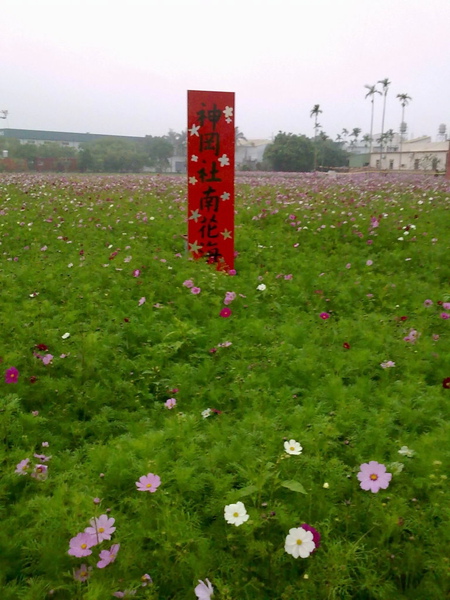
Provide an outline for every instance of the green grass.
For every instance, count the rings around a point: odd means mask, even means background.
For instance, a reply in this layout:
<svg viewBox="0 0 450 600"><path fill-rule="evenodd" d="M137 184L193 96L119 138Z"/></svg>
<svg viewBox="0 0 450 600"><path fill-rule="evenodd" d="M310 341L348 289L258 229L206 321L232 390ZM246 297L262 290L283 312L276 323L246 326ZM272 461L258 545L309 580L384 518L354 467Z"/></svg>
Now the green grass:
<svg viewBox="0 0 450 600"><path fill-rule="evenodd" d="M236 276L229 276L185 255L186 205L184 180L160 176L38 176L22 174L0 177L0 354L3 372L15 366L20 374L16 385L1 379L0 582L2 600L103 599L120 590L136 591L136 599L179 600L193 598L198 579L210 578L216 600L444 600L450 586L449 538L450 392L442 383L450 376L450 320L441 317L450 298L450 185L437 178L340 177L330 182L326 176L241 177L236 185ZM103 513L115 519L116 533L84 559L68 556L69 541ZM321 545L309 558L294 558L283 550L286 535L304 522L321 532ZM393 475L388 488L375 494L361 489L357 477L360 465L371 461L383 463ZM15 473L16 464L36 453L50 455L47 480ZM238 527L225 523L224 506L242 500L251 518ZM135 482L150 471L161 476L161 486L152 494L137 491ZM97 569L98 554L120 543L116 561L103 569ZM87 583L74 581L73 573L82 563L94 567ZM236 292L229 319L219 317L226 291ZM284 440L300 441L303 453L292 457L284 451ZM191 278L202 291L197 297L182 283ZM403 445L415 451L411 458L398 453ZM150 573L154 583L141 587L141 577ZM178 404L169 411L164 402L173 396ZM418 332L415 343L403 340L413 330ZM36 354L54 356L47 366ZM208 408L218 410L205 419L201 412ZM387 360L396 362L393 368L380 367Z"/></svg>

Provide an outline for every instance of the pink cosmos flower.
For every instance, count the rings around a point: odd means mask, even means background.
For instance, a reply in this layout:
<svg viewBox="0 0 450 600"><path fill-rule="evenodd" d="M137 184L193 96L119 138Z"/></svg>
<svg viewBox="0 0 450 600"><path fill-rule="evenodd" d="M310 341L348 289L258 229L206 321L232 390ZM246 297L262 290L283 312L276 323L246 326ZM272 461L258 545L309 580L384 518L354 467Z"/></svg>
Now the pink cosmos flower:
<svg viewBox="0 0 450 600"><path fill-rule="evenodd" d="M45 442L42 442L42 447L49 447L49 443L47 441L43 441Z"/></svg>
<svg viewBox="0 0 450 600"><path fill-rule="evenodd" d="M149 473L145 476L141 476L136 484L138 491L146 491L154 493L161 483L160 477L152 473Z"/></svg>
<svg viewBox="0 0 450 600"><path fill-rule="evenodd" d="M111 540L111 535L117 529L113 525L115 521L115 518L110 518L105 514L104 514L90 520L91 527L87 527L84 531L94 537L97 541L99 543L105 540Z"/></svg>
<svg viewBox="0 0 450 600"><path fill-rule="evenodd" d="M36 464L34 470L31 474L31 478L32 477L40 481L44 481L47 477L48 467L47 465L40 464Z"/></svg>
<svg viewBox="0 0 450 600"><path fill-rule="evenodd" d="M235 276L237 272L236 271L235 269L230 269L228 272L229 275L234 276Z"/></svg>
<svg viewBox="0 0 450 600"><path fill-rule="evenodd" d="M212 585L210 581L206 577L206 584L204 581L200 580L194 591L198 599L199 600L210 600L214 590Z"/></svg>
<svg viewBox="0 0 450 600"><path fill-rule="evenodd" d="M450 314L445 312L442 312L440 315L441 318L444 319L450 319Z"/></svg>
<svg viewBox="0 0 450 600"><path fill-rule="evenodd" d="M96 563L98 568L104 568L115 561L117 554L120 548L120 544L115 544L111 546L110 550L102 550L99 555L100 561Z"/></svg>
<svg viewBox="0 0 450 600"><path fill-rule="evenodd" d="M360 471L357 475L360 482L360 487L364 490L369 490L376 494L381 489L385 489L388 487L392 477L392 473L386 473L386 466L375 461L371 461L368 463L363 463L360 467Z"/></svg>
<svg viewBox="0 0 450 600"><path fill-rule="evenodd" d="M73 573L74 579L81 582L85 582L90 576L92 569L92 567L87 567L86 564L82 564L79 569L75 570Z"/></svg>
<svg viewBox="0 0 450 600"><path fill-rule="evenodd" d="M188 288L192 288L194 285L194 284L193 280L189 279L190 280L185 280L182 285Z"/></svg>
<svg viewBox="0 0 450 600"><path fill-rule="evenodd" d="M140 271L139 269L135 269L133 272L133 277L137 278L138 277L139 277L141 272Z"/></svg>
<svg viewBox="0 0 450 600"><path fill-rule="evenodd" d="M430 299L426 299L423 304L424 304L424 306L428 307L433 305L433 301Z"/></svg>
<svg viewBox="0 0 450 600"><path fill-rule="evenodd" d="M448 302L444 302L442 305L442 307L446 310L450 310L450 303Z"/></svg>
<svg viewBox="0 0 450 600"><path fill-rule="evenodd" d="M42 357L42 361L44 365L46 365L50 364L53 358L53 355L49 354L46 354L46 355Z"/></svg>
<svg viewBox="0 0 450 600"><path fill-rule="evenodd" d="M26 458L18 463L16 466L15 473L22 475L26 475L28 472L29 467L30 459Z"/></svg>
<svg viewBox="0 0 450 600"><path fill-rule="evenodd" d="M323 313L319 313L321 314L319 315L321 319L325 320L329 319L331 315L330 314L326 312L321 312Z"/></svg>
<svg viewBox="0 0 450 600"><path fill-rule="evenodd" d="M201 290L201 288L199 287L193 286L191 289L191 293L195 295L196 295L200 294Z"/></svg>
<svg viewBox="0 0 450 600"><path fill-rule="evenodd" d="M12 368L7 369L5 375L5 382L9 384L13 383L17 383L19 375L19 371L14 367L10 367Z"/></svg>
<svg viewBox="0 0 450 600"><path fill-rule="evenodd" d="M47 456L43 454L39 454L35 453L34 456L34 457L39 459L42 462L48 462L51 458L51 456Z"/></svg>
<svg viewBox="0 0 450 600"><path fill-rule="evenodd" d="M138 303L139 306L143 305L146 301L146 299L147 298L144 297L140 298L140 299Z"/></svg>
<svg viewBox="0 0 450 600"><path fill-rule="evenodd" d="M287 280L291 280L293 277L293 275L291 274L286 274L285 276L284 274L284 279Z"/></svg>
<svg viewBox="0 0 450 600"><path fill-rule="evenodd" d="M71 539L69 544L70 546L68 553L69 555L77 557L83 557L92 554L91 547L97 544L96 539L91 535L83 532Z"/></svg>
<svg viewBox="0 0 450 600"><path fill-rule="evenodd" d="M394 362L390 360L388 361L386 361L380 364L381 367L385 369L395 367L395 362Z"/></svg>
<svg viewBox="0 0 450 600"><path fill-rule="evenodd" d="M172 409L176 404L177 403L175 398L170 398L165 402L165 406L169 409Z"/></svg>
<svg viewBox="0 0 450 600"><path fill-rule="evenodd" d="M367 260L366 263L367 266L369 266L373 265L373 261L371 260Z"/></svg>
<svg viewBox="0 0 450 600"><path fill-rule="evenodd" d="M346 266L347 269L350 269L351 267L351 263L347 263Z"/></svg>
<svg viewBox="0 0 450 600"><path fill-rule="evenodd" d="M219 314L220 316L221 317L226 318L230 317L232 313L231 309L230 309L226 307L223 307Z"/></svg>
<svg viewBox="0 0 450 600"><path fill-rule="evenodd" d="M142 587L146 587L148 584L153 583L152 579L149 574L144 574L141 578L142 583Z"/></svg>

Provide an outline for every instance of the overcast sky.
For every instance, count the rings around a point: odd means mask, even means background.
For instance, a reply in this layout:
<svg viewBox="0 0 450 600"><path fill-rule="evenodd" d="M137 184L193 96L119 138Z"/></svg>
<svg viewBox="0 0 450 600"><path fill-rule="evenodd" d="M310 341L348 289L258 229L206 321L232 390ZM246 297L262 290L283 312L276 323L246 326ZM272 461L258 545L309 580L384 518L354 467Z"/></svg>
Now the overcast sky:
<svg viewBox="0 0 450 600"><path fill-rule="evenodd" d="M236 92L236 123L247 138L270 138L280 130L314 136L311 110L316 103L322 110L319 121L325 132L333 138L344 129L361 128L364 134L370 131L370 102L363 86L387 78L392 82L387 97L385 128L398 130L401 119L401 105L396 95L405 92L413 98L405 113L409 136L431 135L434 141L441 122L450 127L450 0L120 0L0 0L0 108L10 111L7 120L0 120L0 127L144 136L166 134L170 128L179 131L186 128L187 89L231 91ZM374 133L381 131L381 97L376 96Z"/></svg>

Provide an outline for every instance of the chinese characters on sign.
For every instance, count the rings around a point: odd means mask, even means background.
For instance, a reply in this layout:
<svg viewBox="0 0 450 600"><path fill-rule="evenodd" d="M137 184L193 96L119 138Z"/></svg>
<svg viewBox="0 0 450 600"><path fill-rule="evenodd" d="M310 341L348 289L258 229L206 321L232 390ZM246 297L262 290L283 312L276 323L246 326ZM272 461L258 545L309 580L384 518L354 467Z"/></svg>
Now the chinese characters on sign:
<svg viewBox="0 0 450 600"><path fill-rule="evenodd" d="M205 257L210 263L217 263L218 270L229 270L234 268L234 177L235 137L234 92L188 91L188 135L187 154L188 190L188 250L194 258Z"/></svg>

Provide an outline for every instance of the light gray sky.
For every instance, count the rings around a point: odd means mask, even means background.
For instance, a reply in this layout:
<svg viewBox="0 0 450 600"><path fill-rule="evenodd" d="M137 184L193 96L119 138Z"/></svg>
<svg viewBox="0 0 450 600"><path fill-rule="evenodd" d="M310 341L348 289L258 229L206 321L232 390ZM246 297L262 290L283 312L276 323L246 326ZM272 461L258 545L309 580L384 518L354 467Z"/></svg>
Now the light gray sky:
<svg viewBox="0 0 450 600"><path fill-rule="evenodd" d="M440 122L450 127L450 0L120 0L0 0L0 108L9 110L8 120L0 120L0 127L131 135L165 135L170 128L180 131L186 127L186 98L188 89L231 91L236 92L236 123L248 138L269 138L280 130L313 136L313 120L309 114L315 103L323 110L318 122L333 139L344 128L360 127L366 134L370 128L370 103L363 86L388 77L391 82L387 98L385 128L397 131L401 120L401 106L396 94L407 93L414 99L406 109L409 136L430 135L435 139ZM376 96L374 133L381 130L381 97Z"/></svg>

